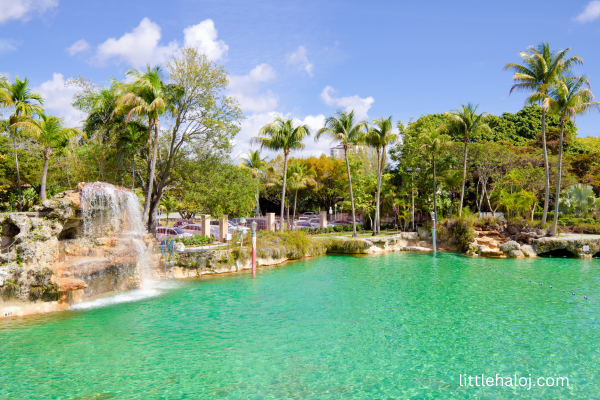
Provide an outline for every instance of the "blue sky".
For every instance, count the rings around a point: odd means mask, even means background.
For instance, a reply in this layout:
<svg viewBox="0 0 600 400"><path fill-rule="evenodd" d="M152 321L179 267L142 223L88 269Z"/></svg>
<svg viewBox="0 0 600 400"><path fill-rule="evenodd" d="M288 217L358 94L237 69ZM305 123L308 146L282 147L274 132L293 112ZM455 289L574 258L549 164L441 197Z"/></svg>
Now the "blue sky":
<svg viewBox="0 0 600 400"><path fill-rule="evenodd" d="M600 90L600 55L597 44L600 33L600 1L407 2L375 1L217 1L173 0L168 2L147 0L94 1L40 0L0 0L0 72L11 76L28 77L34 86L46 96L46 109L75 123L78 117L69 104L74 89L63 87L67 77L80 75L102 85L110 75L122 80L128 67L164 62L172 52L187 44L199 46L214 60L225 65L231 75L231 94L239 99L247 118L236 141L235 155L248 149L248 140L278 112L318 128L325 117L339 108L353 108L361 118L389 117L406 122L423 114L448 111L468 102L479 104L479 110L495 114L518 111L523 105L525 94L508 95L511 84L511 74L501 69L506 63L518 61L518 51L547 40L555 50L571 47L571 54L581 56L585 63L576 73L589 75L593 90ZM580 136L600 136L600 115L594 114L577 118ZM304 153L316 154L329 148L328 142L314 143L310 140Z"/></svg>

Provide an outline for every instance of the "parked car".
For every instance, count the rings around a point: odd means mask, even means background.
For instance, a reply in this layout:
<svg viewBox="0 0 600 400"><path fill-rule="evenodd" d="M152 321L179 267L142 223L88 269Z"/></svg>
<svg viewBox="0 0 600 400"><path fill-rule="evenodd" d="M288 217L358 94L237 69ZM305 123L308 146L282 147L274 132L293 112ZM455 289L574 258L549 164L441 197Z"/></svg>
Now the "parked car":
<svg viewBox="0 0 600 400"><path fill-rule="evenodd" d="M305 228L312 228L311 224L307 221L296 221L294 224L293 229L296 230L302 229Z"/></svg>
<svg viewBox="0 0 600 400"><path fill-rule="evenodd" d="M338 219L328 222L328 225L346 225L351 223L350 221L339 219Z"/></svg>
<svg viewBox="0 0 600 400"><path fill-rule="evenodd" d="M156 230L156 238L160 243L164 240L169 238L173 239L178 238L187 238L192 236L192 234L183 232L181 229L173 227L174 228L168 227L158 227Z"/></svg>
<svg viewBox="0 0 600 400"><path fill-rule="evenodd" d="M201 235L202 233L201 225L197 224L186 224L188 225L183 225L179 227L184 233L188 233L194 235Z"/></svg>
<svg viewBox="0 0 600 400"><path fill-rule="evenodd" d="M320 219L318 218L313 218L308 221L312 228L320 228Z"/></svg>
<svg viewBox="0 0 600 400"><path fill-rule="evenodd" d="M307 221L313 217L310 216L300 216L298 219L298 220L303 221Z"/></svg>
<svg viewBox="0 0 600 400"><path fill-rule="evenodd" d="M302 214L305 216L316 216L319 214L316 212L306 212Z"/></svg>

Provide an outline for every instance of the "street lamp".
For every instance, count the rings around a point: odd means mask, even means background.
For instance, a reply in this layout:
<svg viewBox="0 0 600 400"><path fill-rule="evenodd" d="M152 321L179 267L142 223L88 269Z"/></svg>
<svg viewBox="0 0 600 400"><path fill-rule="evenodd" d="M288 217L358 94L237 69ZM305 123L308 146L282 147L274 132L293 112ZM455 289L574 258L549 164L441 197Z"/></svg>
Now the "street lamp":
<svg viewBox="0 0 600 400"><path fill-rule="evenodd" d="M332 207L330 207L329 210L329 220L331 220L331 217L333 213Z"/></svg>
<svg viewBox="0 0 600 400"><path fill-rule="evenodd" d="M411 186L412 206L412 230L415 231L415 223L414 202L414 186L413 177L414 175L412 167L408 167L407 169L407 173L410 173L411 177ZM418 167L414 169L416 173L420 173L420 168Z"/></svg>
<svg viewBox="0 0 600 400"><path fill-rule="evenodd" d="M257 223L258 222L254 221L251 223L252 239L252 273L254 279L256 276L256 237Z"/></svg>

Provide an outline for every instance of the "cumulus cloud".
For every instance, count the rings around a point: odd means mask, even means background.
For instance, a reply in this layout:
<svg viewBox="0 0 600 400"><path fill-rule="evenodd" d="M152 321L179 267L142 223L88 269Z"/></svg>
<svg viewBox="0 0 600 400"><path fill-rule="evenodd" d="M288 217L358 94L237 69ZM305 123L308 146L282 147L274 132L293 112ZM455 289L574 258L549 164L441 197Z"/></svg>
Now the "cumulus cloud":
<svg viewBox="0 0 600 400"><path fill-rule="evenodd" d="M218 60L223 58L226 54L228 50L228 47L223 40L217 40L217 32L214 23L210 18L196 25L191 26L184 29L184 47L197 47L200 51L204 53L212 60Z"/></svg>
<svg viewBox="0 0 600 400"><path fill-rule="evenodd" d="M600 0L593 0L587 4L584 10L576 17L574 19L579 22L582 23L590 22L596 19L600 16Z"/></svg>
<svg viewBox="0 0 600 400"><path fill-rule="evenodd" d="M118 38L109 38L98 46L96 54L92 61L101 66L110 61L117 63L126 63L138 68L150 64L163 63L181 48L176 39L165 45L160 43L162 35L160 26L146 17L140 23L137 27ZM183 32L183 44L187 47L197 47L200 51L205 53L210 60L221 60L227 54L228 47L223 40L217 40L217 31L212 20L208 19L198 24L185 28Z"/></svg>
<svg viewBox="0 0 600 400"><path fill-rule="evenodd" d="M309 61L306 54L307 52L305 46L299 46L295 52L288 56L287 60L289 65L293 65L297 67L306 71L309 76L313 77L313 71L314 65L311 63Z"/></svg>
<svg viewBox="0 0 600 400"><path fill-rule="evenodd" d="M47 113L64 118L66 124L71 127L79 126L83 118L83 114L72 106L73 96L78 89L74 87L66 86L64 76L60 73L54 73L52 79L42 83L39 87L34 88L34 91L38 92L44 97L44 107Z"/></svg>
<svg viewBox="0 0 600 400"><path fill-rule="evenodd" d="M347 112L354 110L355 117L359 120L366 119L368 115L366 114L374 101L373 97L361 98L358 95L342 97L332 97L334 90L332 86L326 86L323 90L320 96L321 98L327 105L339 107L343 108Z"/></svg>
<svg viewBox="0 0 600 400"><path fill-rule="evenodd" d="M74 44L67 48L67 50L71 56L72 56L78 53L88 50L90 47L89 43L86 40L82 39L77 41Z"/></svg>
<svg viewBox="0 0 600 400"><path fill-rule="evenodd" d="M17 46L15 41L11 39L4 39L0 38L0 54L5 53L7 53L13 51L17 49Z"/></svg>
<svg viewBox="0 0 600 400"><path fill-rule="evenodd" d="M125 62L137 67L141 67L149 63L163 63L178 47L176 42L172 42L164 46L159 44L161 37L161 28L155 23L145 17L136 28L117 39L115 38L110 38L98 46L98 50L95 59L100 65L104 65L108 61L112 59L118 63Z"/></svg>
<svg viewBox="0 0 600 400"><path fill-rule="evenodd" d="M278 114L284 118L292 118L295 125L308 125L313 135L305 140L305 149L300 151L293 152L292 155L297 157L314 155L319 156L323 153L329 154L329 148L332 147L327 139L322 139L317 142L315 142L313 137L317 130L323 127L325 119L325 115L309 115L302 118L292 116L290 113L282 113L274 111L250 114L242 123L241 129L235 139L235 145L232 154L232 158L243 157L250 149L255 150L259 148L257 144L251 145L250 140L252 137L257 136L260 129L265 125L272 121ZM274 151L266 150L262 150L263 154L272 158L276 157L278 153Z"/></svg>
<svg viewBox="0 0 600 400"><path fill-rule="evenodd" d="M267 112L275 109L280 98L269 90L265 92L260 91L261 84L273 80L276 76L274 69L269 65L263 63L252 69L249 74L240 76L230 76L229 94L238 100L243 111L248 112Z"/></svg>
<svg viewBox="0 0 600 400"><path fill-rule="evenodd" d="M21 20L26 21L30 19L33 14L41 14L48 10L58 6L58 0L0 0L0 24L12 20Z"/></svg>

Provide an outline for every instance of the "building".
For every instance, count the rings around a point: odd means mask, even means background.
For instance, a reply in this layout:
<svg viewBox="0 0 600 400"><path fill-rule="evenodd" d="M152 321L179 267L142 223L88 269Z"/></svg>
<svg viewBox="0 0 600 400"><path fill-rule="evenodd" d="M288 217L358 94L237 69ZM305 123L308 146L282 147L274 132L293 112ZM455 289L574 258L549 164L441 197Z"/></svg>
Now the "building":
<svg viewBox="0 0 600 400"><path fill-rule="evenodd" d="M330 156L336 158L344 158L344 149L343 145L340 144L340 145L330 148Z"/></svg>

